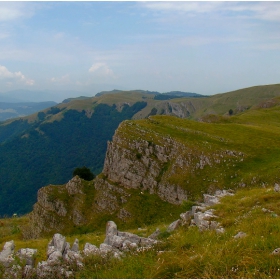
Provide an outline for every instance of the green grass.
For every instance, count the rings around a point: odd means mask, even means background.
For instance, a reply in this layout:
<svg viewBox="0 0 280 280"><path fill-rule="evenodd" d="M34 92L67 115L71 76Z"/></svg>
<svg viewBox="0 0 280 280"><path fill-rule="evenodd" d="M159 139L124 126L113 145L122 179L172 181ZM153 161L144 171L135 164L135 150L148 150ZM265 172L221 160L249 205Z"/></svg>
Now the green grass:
<svg viewBox="0 0 280 280"><path fill-rule="evenodd" d="M223 188L236 188L244 184L248 186L268 184L273 184L279 180L280 144L280 110L278 105L268 109L258 109L245 112L238 116L222 118L217 122L213 123L198 122L169 116L153 116L148 119L124 122L116 133L124 139L123 144L125 148L129 147L128 143L134 141L143 141L143 138L150 143L161 146L166 145L166 138L169 137L181 146L181 151L177 151L186 159L189 159L191 165L194 166L198 162L201 155L208 157L211 162L211 166L207 165L202 169L196 168L183 168L183 170L174 166L174 160L170 159L169 168L162 173L163 178L167 178L168 182L183 187L193 195L193 198L197 198L202 192L206 192L212 184L212 189ZM232 151L236 153L236 156L231 156L224 151ZM220 164L214 161L220 159Z"/></svg>
<svg viewBox="0 0 280 280"><path fill-rule="evenodd" d="M280 194L274 192L272 188L255 188L250 190L246 189L237 191L235 196L223 198L220 204L214 206L219 221L226 224L226 220L234 221L225 227L226 231L223 235L212 231L201 232L195 227L183 227L162 239L164 243L163 247L136 255L129 255L122 260L116 260L100 263L100 260L88 259L86 268L77 274L76 278L186 278L280 278L280 258L276 255L271 255L272 251L280 246L279 239L280 224L279 217L264 212L260 209L265 208L270 210L276 209L275 213L280 215L279 206ZM240 231L244 231L248 235L240 240L232 238ZM165 248L165 252L161 254L157 252Z"/></svg>

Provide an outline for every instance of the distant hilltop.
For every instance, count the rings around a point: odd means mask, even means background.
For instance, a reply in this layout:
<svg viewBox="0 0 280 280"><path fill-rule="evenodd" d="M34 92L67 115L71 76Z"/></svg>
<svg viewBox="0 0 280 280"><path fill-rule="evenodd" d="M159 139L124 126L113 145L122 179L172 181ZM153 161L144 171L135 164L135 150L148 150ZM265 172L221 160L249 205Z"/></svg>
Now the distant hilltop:
<svg viewBox="0 0 280 280"><path fill-rule="evenodd" d="M132 91L134 92L146 94L153 94L157 96L163 96L182 97L204 97L204 96L197 93L187 92L178 91L174 91L162 93L155 91L134 90L132 90ZM95 96L97 97L101 96L105 94L111 94L123 92L124 91L120 90L115 89L111 91L102 91L96 94ZM160 100L161 98L157 99Z"/></svg>

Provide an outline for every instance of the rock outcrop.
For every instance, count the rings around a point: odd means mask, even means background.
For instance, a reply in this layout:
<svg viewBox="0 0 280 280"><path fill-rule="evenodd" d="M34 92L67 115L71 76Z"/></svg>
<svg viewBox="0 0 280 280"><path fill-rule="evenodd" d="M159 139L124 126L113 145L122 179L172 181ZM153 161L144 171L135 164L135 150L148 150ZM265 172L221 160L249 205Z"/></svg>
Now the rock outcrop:
<svg viewBox="0 0 280 280"><path fill-rule="evenodd" d="M245 156L242 152L221 148L220 143L225 144L228 140L196 130L168 123L168 131L172 130L175 136L179 133L180 137L170 136L165 133L159 133L153 130L154 126L159 126L156 118L151 118L145 121L148 128L133 121L124 121L116 131L112 141L108 142L108 146L102 174L98 175L93 181L86 183L78 177L72 178L66 185L56 186L50 185L38 190L38 199L30 216L31 224L31 237L36 237L45 232L53 234L57 231L65 233L71 228L85 226L92 222L94 218L107 214L112 215L111 219L117 218L123 222L131 221L135 214L130 208L131 194L136 190L142 194L143 192L157 196L162 201L178 206L190 199L194 200L204 192L210 192L204 198L208 204L216 203L217 198L210 195L223 184L226 177L233 179L238 177L237 172L231 173L232 167L244 160ZM207 137L206 139L214 143L213 148L206 140L201 144L185 142L181 138L190 134L194 137ZM244 186L246 182L234 180L236 186ZM196 214L196 220L200 219L201 214Z"/></svg>
<svg viewBox="0 0 280 280"><path fill-rule="evenodd" d="M30 215L30 221L32 233L30 237L34 238L38 237L42 233L51 233L55 231L63 231L71 221L72 225L79 226L85 224L87 221L87 216L91 213L85 213L89 210L84 208L84 203L86 195L84 192L84 184L78 176L74 176L66 185L57 186L51 185L39 189L37 196L37 203L33 206L33 210ZM92 183L92 189L94 188Z"/></svg>
<svg viewBox="0 0 280 280"><path fill-rule="evenodd" d="M108 221L106 228L106 237L103 243L100 244L99 248L95 245L88 243L86 243L82 252L79 247L79 241L77 238L71 247L69 242L67 242L65 236L58 233L54 234L53 238L49 243L47 249L47 260L39 262L35 269L35 262L37 250L28 248L18 250L16 254L14 252L15 246L13 241L6 242L3 249L0 253L0 263L4 266L5 270L4 274L5 278L73 278L75 271L84 267L84 258L91 255L96 255L105 258L119 258L124 257L126 252L133 250L135 253L152 248L160 242L151 238L140 237L138 235L127 232L118 231L117 226L113 221ZM18 257L20 262L16 261L16 257Z"/></svg>
<svg viewBox="0 0 280 280"><path fill-rule="evenodd" d="M180 218L169 225L166 232L171 232L183 225L190 226L197 226L200 231L209 230L214 230L218 233L224 233L225 229L215 220L218 217L214 213L214 209L208 209L209 207L219 203L220 198L230 195L230 196L234 195L232 191L222 190L223 191L217 190L214 195L205 194L203 195L204 199L204 203L199 203L199 205L193 206L191 210L180 214ZM237 235L238 236L234 238L238 238L241 236Z"/></svg>

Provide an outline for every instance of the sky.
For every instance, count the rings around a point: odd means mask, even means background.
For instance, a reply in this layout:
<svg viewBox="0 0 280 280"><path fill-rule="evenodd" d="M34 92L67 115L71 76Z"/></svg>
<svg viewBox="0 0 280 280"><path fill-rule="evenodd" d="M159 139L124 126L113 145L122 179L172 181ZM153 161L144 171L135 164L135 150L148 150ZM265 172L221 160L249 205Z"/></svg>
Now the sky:
<svg viewBox="0 0 280 280"><path fill-rule="evenodd" d="M153 2L107 2L103 1L69 2L0 2L0 93L18 89L33 90L80 91L92 96L100 91L118 89L129 90L138 89L163 92L178 90L208 95L226 92L257 85L273 84L280 83L280 2L208 2L175 1Z"/></svg>

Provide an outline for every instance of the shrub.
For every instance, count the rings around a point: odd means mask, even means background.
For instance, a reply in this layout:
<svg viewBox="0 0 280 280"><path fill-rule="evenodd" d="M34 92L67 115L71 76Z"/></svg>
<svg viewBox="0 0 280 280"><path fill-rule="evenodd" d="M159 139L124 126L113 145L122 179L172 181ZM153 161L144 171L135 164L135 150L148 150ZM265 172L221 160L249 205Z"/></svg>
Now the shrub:
<svg viewBox="0 0 280 280"><path fill-rule="evenodd" d="M78 176L81 178L85 180L90 181L94 179L95 177L95 176L90 170L90 169L84 166L85 167L77 167L73 172L73 176L79 175Z"/></svg>

